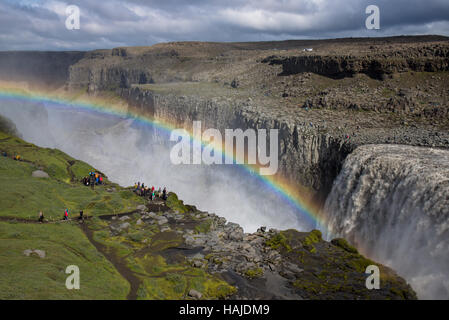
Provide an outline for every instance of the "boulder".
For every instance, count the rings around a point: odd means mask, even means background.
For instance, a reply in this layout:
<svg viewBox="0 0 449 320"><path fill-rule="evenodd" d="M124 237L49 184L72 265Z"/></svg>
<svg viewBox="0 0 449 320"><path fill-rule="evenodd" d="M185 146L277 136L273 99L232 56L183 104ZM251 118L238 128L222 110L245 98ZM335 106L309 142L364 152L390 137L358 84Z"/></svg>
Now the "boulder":
<svg viewBox="0 0 449 320"><path fill-rule="evenodd" d="M46 252L43 250L36 249L36 250L27 249L23 251L23 253L25 256L29 256L34 253L41 259L46 257Z"/></svg>
<svg viewBox="0 0 449 320"><path fill-rule="evenodd" d="M201 293L198 291L194 289L191 289L188 294L191 297L197 299L201 299L202 297L202 293Z"/></svg>
<svg viewBox="0 0 449 320"><path fill-rule="evenodd" d="M126 229L130 227L130 223L126 222L124 223L122 223L119 227L120 230Z"/></svg>
<svg viewBox="0 0 449 320"><path fill-rule="evenodd" d="M49 178L49 176L45 171L39 170L35 170L37 171L32 172L32 177L39 178Z"/></svg>

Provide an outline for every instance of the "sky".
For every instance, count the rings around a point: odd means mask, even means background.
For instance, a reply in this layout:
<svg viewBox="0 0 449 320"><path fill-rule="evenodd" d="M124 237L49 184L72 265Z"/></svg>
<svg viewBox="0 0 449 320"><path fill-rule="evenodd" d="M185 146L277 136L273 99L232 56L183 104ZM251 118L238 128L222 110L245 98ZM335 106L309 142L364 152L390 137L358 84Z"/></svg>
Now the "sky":
<svg viewBox="0 0 449 320"><path fill-rule="evenodd" d="M0 50L86 50L124 46L146 46L161 42L182 41L255 41L297 39L313 39L355 37L370 37L400 35L436 34L449 36L449 0L234 0L165 0L161 1L151 0L72 0L68 1L50 0L0 0ZM370 5L377 5L380 11L380 30L368 30L364 24L368 16L365 9ZM79 28L70 30L65 26L68 15L66 10L69 5L76 5L80 11Z"/></svg>

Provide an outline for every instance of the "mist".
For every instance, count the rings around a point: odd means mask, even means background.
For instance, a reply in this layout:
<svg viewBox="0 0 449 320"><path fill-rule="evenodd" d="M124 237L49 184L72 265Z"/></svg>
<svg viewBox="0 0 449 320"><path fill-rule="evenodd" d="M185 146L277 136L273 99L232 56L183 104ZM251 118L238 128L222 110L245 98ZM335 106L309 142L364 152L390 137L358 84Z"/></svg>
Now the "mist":
<svg viewBox="0 0 449 320"><path fill-rule="evenodd" d="M104 173L110 180L123 186L130 186L137 182L157 188L164 187L176 193L186 204L195 205L198 209L216 214L241 225L246 232L253 232L262 226L278 229L293 228L309 232L314 226L312 222L260 180L256 174L252 174L238 165L172 165L170 161L170 147L176 143L169 141L169 133L131 118L120 117L97 112L80 110L65 106L13 100L1 102L0 113L14 122L23 139L42 147L57 148L77 159L85 161Z"/></svg>

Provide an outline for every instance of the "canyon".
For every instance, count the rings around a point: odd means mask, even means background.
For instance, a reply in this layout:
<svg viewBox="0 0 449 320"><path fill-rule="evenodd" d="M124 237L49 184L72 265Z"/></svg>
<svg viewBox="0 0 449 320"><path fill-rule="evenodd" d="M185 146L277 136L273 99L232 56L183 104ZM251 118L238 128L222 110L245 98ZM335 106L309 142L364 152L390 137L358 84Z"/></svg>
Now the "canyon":
<svg viewBox="0 0 449 320"><path fill-rule="evenodd" d="M436 36L421 36L367 39L349 39L244 43L213 43L187 42L158 44L151 47L132 47L77 53L0 53L0 81L26 82L29 87L94 97L111 96L126 102L130 113L136 113L190 131L193 121L201 121L205 128L228 129L279 129L279 177L287 180L301 196L319 207L323 220L334 236L343 236L355 244L360 251L392 265L410 281L421 298L449 298L449 284L442 279L442 270L447 269L447 248L449 244L449 217L448 212L449 174L444 163L449 163L449 88L449 42L447 38ZM417 271L407 269L407 265L390 246L398 240L395 235L407 229L401 239L403 254L408 254L412 261L423 260L422 251L433 251L432 262L422 264ZM424 275L440 285L429 287ZM414 201L416 194L424 197ZM312 52L303 50L312 47Z"/></svg>

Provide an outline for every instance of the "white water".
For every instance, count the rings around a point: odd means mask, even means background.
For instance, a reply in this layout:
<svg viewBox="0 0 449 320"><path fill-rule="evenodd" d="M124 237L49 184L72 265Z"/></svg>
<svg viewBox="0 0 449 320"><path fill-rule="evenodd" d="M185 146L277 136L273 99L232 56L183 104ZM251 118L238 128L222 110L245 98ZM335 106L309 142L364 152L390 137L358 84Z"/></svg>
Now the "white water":
<svg viewBox="0 0 449 320"><path fill-rule="evenodd" d="M331 234L345 237L352 242L366 255L391 267L408 280L421 299L449 299L449 151L396 145L371 145L359 147L347 158L341 171L326 202L325 208L328 218L327 225Z"/></svg>

